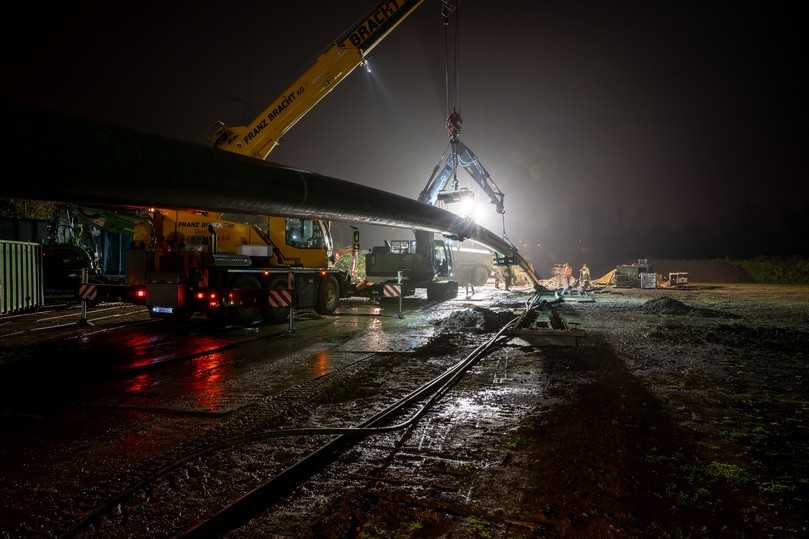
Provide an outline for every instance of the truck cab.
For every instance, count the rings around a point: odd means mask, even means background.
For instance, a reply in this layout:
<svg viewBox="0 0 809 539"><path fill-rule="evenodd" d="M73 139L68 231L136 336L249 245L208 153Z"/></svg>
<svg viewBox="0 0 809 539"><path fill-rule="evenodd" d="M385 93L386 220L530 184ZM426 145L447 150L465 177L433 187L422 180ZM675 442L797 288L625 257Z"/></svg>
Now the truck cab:
<svg viewBox="0 0 809 539"><path fill-rule="evenodd" d="M133 299L148 306L152 316L170 316L183 319L196 312L247 323L263 318L279 322L287 316L289 304L302 308L313 308L326 315L335 311L339 299L350 291L350 279L347 273L329 268L330 235L317 220L271 216L245 216L203 211L185 211L153 209L150 223L136 230L134 246L128 253L127 275ZM276 297L280 295L288 298L279 305Z"/></svg>

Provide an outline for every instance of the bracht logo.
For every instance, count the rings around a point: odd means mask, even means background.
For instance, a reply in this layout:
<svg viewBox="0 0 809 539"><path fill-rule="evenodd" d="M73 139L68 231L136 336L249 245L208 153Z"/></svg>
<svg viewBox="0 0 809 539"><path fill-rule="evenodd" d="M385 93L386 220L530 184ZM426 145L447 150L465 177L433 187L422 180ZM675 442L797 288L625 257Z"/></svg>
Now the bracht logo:
<svg viewBox="0 0 809 539"><path fill-rule="evenodd" d="M400 10L401 6L397 0L389 0L381 4L349 35L349 40L353 46L361 48L364 43L375 34L375 33L383 24Z"/></svg>

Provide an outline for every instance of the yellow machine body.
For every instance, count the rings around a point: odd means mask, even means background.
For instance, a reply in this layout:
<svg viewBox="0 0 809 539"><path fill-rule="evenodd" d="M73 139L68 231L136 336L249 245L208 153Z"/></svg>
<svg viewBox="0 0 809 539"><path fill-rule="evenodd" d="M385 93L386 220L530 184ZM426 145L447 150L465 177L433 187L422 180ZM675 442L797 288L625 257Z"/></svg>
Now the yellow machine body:
<svg viewBox="0 0 809 539"><path fill-rule="evenodd" d="M313 220L273 216L237 216L216 212L156 209L152 213L152 222L135 226L134 241L145 246L153 246L159 250L190 251L269 257L271 265L284 266L300 266L314 268L324 268L328 266L328 252L330 248L321 223Z"/></svg>

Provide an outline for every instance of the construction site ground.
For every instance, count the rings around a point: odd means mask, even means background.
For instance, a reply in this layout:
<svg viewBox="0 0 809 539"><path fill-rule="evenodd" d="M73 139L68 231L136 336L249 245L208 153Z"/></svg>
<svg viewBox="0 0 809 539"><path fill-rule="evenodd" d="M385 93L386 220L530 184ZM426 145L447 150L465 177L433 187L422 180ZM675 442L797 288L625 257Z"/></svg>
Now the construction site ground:
<svg viewBox="0 0 809 539"><path fill-rule="evenodd" d="M579 346L537 347L518 339L484 359L411 430L368 437L276 505L231 534L237 537L281 536L298 537L620 537L809 536L809 286L697 284L686 290L602 290L594 303L565 302L558 309L565 322L589 335ZM422 299L407 300L404 320L364 303L344 303L338 316L302 320L296 336L276 340L282 325L198 337L206 328L194 326L175 336L161 323L67 338L69 347L50 339L41 349L24 333L20 344L37 369L7 362L0 429L4 441L0 463L0 529L5 536L55 535L147 462L225 424L248 427L252 420L240 412L257 402L271 403L291 387L334 371L334 388L326 376L285 421L306 425L353 425L374 410L382 395L398 393L446 368L491 335L509 316L491 314L519 310L530 290L503 291L484 286L475 296L432 305ZM285 450L277 442L256 444L193 466L183 477L174 477L121 505L92 530L99 536L170 536L187 528L186 515L209 512L276 470ZM118 359L118 367L90 377L105 356L113 364L116 331L123 331L131 358ZM42 356L62 349L64 357ZM67 368L64 361L86 361Z"/></svg>

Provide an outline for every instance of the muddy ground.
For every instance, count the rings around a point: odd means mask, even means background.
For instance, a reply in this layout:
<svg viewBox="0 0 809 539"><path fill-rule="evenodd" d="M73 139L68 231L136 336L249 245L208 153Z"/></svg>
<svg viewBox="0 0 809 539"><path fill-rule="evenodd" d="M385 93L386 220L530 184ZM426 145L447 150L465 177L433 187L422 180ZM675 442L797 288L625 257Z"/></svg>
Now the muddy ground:
<svg viewBox="0 0 809 539"><path fill-rule="evenodd" d="M611 290L597 296L596 303L570 303L560 308L566 320L591 334L586 346L535 349L520 340L481 363L414 431L397 437L370 439L295 494L234 534L238 537L258 536L270 530L283 536L338 537L702 537L728 536L809 537L809 287L705 285L684 291ZM431 349L448 351L447 334L466 346L492 328L482 316L456 315L437 328L440 344Z"/></svg>
<svg viewBox="0 0 809 539"><path fill-rule="evenodd" d="M568 326L585 330L588 337L576 346L538 348L518 338L480 362L411 429L367 438L282 501L230 535L236 537L710 537L720 536L809 537L809 286L698 285L689 290L610 290L597 294L595 303L566 303L558 308ZM97 386L70 407L43 411L9 397L3 417L17 444L3 446L1 522L0 537L53 535L115 489L101 487L129 476L110 474L182 449L183 444L237 424L242 430L263 419L305 426L352 425L449 366L489 337L522 307L531 292L484 289L476 296L408 312L403 320L346 309L345 315L302 323L297 337L284 341L261 337L269 326L237 347ZM312 440L251 444L204 460L146 491L156 502L134 497L86 535L90 536L172 536L268 477L310 447ZM91 414L97 433L38 434L55 426L69 430L61 415ZM295 414L277 414L273 404L294 405ZM186 410L186 401L199 393L207 396ZM156 441L154 450L143 452L143 439ZM119 437L127 452L110 451ZM176 336L168 343L182 351L183 340ZM109 349L96 343L100 357Z"/></svg>

